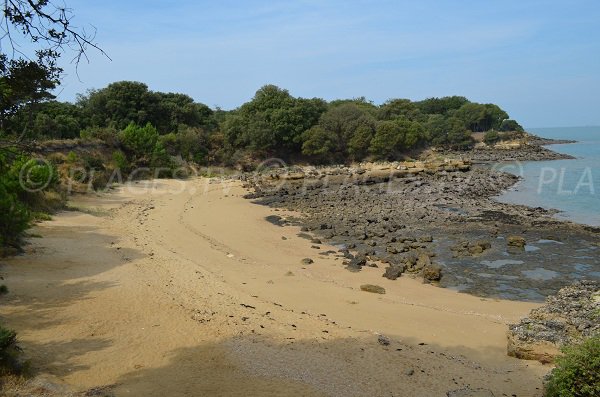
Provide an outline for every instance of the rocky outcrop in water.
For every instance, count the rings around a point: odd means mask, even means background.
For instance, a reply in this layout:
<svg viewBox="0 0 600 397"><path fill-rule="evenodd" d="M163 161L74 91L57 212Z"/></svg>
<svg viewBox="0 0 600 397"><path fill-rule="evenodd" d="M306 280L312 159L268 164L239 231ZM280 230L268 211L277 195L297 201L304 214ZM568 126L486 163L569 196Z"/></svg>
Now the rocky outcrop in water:
<svg viewBox="0 0 600 397"><path fill-rule="evenodd" d="M587 337L600 333L600 282L588 280L560 289L556 295L548 297L545 305L537 309L532 310L529 316L523 319L517 324L510 325L508 335L508 355L527 360L536 360L547 363L552 362L563 346L576 343Z"/></svg>

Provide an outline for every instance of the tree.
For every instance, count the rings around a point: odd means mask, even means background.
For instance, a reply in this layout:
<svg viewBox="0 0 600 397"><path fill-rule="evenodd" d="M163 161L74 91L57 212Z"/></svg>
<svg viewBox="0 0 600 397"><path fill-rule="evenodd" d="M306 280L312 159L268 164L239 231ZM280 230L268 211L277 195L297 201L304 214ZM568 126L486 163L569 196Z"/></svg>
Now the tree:
<svg viewBox="0 0 600 397"><path fill-rule="evenodd" d="M56 66L53 56L40 53L36 61L21 59L10 59L4 54L0 54L0 84L4 90L0 99L0 130L9 129L8 120L24 108L28 108L28 118L21 131L12 131L15 133L25 135L33 120L33 113L38 103L54 98L50 91L54 89L59 83L59 76L62 70Z"/></svg>
<svg viewBox="0 0 600 397"><path fill-rule="evenodd" d="M333 156L336 145L335 137L320 126L315 126L303 133L302 153L309 156L312 156L320 162L333 162L334 158Z"/></svg>
<svg viewBox="0 0 600 397"><path fill-rule="evenodd" d="M370 146L370 152L377 158L386 160L392 157L392 156L397 150L401 143L401 132L397 123L390 121L384 121L378 125Z"/></svg>
<svg viewBox="0 0 600 397"><path fill-rule="evenodd" d="M165 167L169 167L168 155L160 139L158 131L148 122L143 128L134 123L130 123L121 133L119 137L123 146L129 153L137 164L142 166Z"/></svg>
<svg viewBox="0 0 600 397"><path fill-rule="evenodd" d="M319 126L329 133L334 141L335 145L333 151L337 157L343 160L347 158L349 153L349 144L359 130L361 135L367 135L369 130L374 133L377 122L373 115L368 111L369 107L351 102L346 102L329 108L329 110L322 115L319 121ZM359 137L353 142L357 145ZM353 150L359 148L354 146Z"/></svg>
<svg viewBox="0 0 600 397"><path fill-rule="evenodd" d="M74 53L73 61L77 68L81 59L87 59L87 49L92 48L106 54L94 41L94 34L89 34L86 30L72 27L73 13L64 5L57 5L50 0L5 0L2 6L2 17L0 17L0 87L2 91L0 107L0 134L5 134L6 119L25 105L29 105L30 114L28 126L32 124L35 104L51 98L50 91L59 84L62 69L58 68L56 61L65 50ZM0 142L0 148L5 148L20 143L27 133L26 129L16 141L12 139Z"/></svg>
<svg viewBox="0 0 600 397"><path fill-rule="evenodd" d="M503 120L499 128L500 131L505 132L523 132L524 130L522 126L516 121L511 119L507 119Z"/></svg>
<svg viewBox="0 0 600 397"><path fill-rule="evenodd" d="M463 121L466 128L474 132L483 132L492 129L498 129L503 121L508 118L508 114L498 106L493 104L489 104L467 103L459 108L454 115Z"/></svg>
<svg viewBox="0 0 600 397"><path fill-rule="evenodd" d="M300 150L302 143L302 133L315 125L326 108L326 102L317 98L310 99L296 98L290 95L288 91L273 85L266 85L258 90L252 100L244 104L223 124L228 143L232 148L249 150L258 155L271 154L269 155L287 156Z"/></svg>
<svg viewBox="0 0 600 397"><path fill-rule="evenodd" d="M458 109L469 102L465 97L459 96L449 96L440 98L435 97L429 98L416 103L416 104L423 114L437 114L444 115L448 113L453 110L457 110Z"/></svg>
<svg viewBox="0 0 600 397"><path fill-rule="evenodd" d="M392 120L398 118L402 118L413 121L424 121L424 116L418 106L413 102L408 99L391 99L380 106L378 113L378 118L381 120Z"/></svg>

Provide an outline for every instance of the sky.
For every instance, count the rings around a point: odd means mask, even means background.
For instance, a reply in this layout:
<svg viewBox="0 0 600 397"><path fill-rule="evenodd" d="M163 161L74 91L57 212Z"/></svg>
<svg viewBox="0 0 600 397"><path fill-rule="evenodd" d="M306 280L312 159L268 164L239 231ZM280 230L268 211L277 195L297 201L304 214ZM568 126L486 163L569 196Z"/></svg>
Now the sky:
<svg viewBox="0 0 600 397"><path fill-rule="evenodd" d="M90 88L102 88L114 81L131 80L145 82L152 90L184 93L209 106L233 109L252 98L257 89L266 84L274 84L289 90L293 96L333 99L364 96L378 105L391 98L422 99L435 96L462 95L473 101L498 104L525 127L600 125L600 1L531 1L429 0L411 1L311 0L283 1L235 0L207 1L105 0L97 2L86 0L65 0L74 13L73 25L89 29L92 24L97 30L96 41L108 54L112 61L90 50L90 62L80 64L77 75L68 55L64 56L66 76L59 90L59 99L71 101Z"/></svg>

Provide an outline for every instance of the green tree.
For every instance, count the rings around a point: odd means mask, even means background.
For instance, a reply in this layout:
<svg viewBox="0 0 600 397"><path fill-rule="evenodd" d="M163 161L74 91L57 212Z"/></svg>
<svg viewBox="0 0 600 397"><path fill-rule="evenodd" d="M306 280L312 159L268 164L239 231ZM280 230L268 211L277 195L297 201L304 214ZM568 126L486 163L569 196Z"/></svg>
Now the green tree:
<svg viewBox="0 0 600 397"><path fill-rule="evenodd" d="M284 156L299 151L302 144L302 133L315 125L326 108L325 101L315 98L311 99L295 98L287 91L273 85L266 85L257 91L252 100L244 104L232 114L223 125L228 144L234 149L248 149L257 154L266 154Z"/></svg>
<svg viewBox="0 0 600 397"><path fill-rule="evenodd" d="M459 108L454 115L463 121L465 127L474 132L483 132L492 129L498 129L503 121L508 118L508 114L496 105L492 104L467 103Z"/></svg>
<svg viewBox="0 0 600 397"><path fill-rule="evenodd" d="M171 166L168 154L165 148L160 140L160 136L157 130L148 122L143 128L131 122L119 135L120 141L124 148L131 156L136 164L140 166L163 167L169 167Z"/></svg>
<svg viewBox="0 0 600 397"><path fill-rule="evenodd" d="M21 59L11 60L4 54L0 54L0 85L4 89L0 99L0 130L11 131L16 134L25 136L28 132L27 128L33 124L33 113L38 103L54 98L50 91L58 85L58 76L62 70L55 65L55 54L39 53L37 61ZM28 109L26 121L22 126L22 130L16 131L10 124L10 119L25 108Z"/></svg>
<svg viewBox="0 0 600 397"><path fill-rule="evenodd" d="M336 141L334 136L320 126L315 126L304 132L303 135L302 153L313 157L320 162L333 162L334 158L333 156L336 145Z"/></svg>
<svg viewBox="0 0 600 397"><path fill-rule="evenodd" d="M507 119L503 120L499 128L500 131L505 132L523 132L524 130L522 126L516 121L511 119Z"/></svg>
<svg viewBox="0 0 600 397"><path fill-rule="evenodd" d="M465 97L459 96L449 96L440 98L434 97L423 100L415 103L422 113L427 114L436 114L443 115L447 114L452 111L460 108L469 102Z"/></svg>
<svg viewBox="0 0 600 397"><path fill-rule="evenodd" d="M425 117L416 103L412 102L408 99L391 99L381 105L378 111L378 118L381 120L392 120L397 118L401 118L413 121L424 121Z"/></svg>
<svg viewBox="0 0 600 397"><path fill-rule="evenodd" d="M370 152L377 158L386 160L392 157L396 152L401 144L402 140L401 132L398 124L392 121L384 121L378 125L370 146Z"/></svg>
<svg viewBox="0 0 600 397"><path fill-rule="evenodd" d="M358 132L364 139L364 135L368 135L368 130L374 133L377 124L376 120L365 104L359 105L353 102L347 102L329 108L329 110L322 115L319 121L319 126L330 134L335 144L332 152L338 161L343 161L348 158L350 152L359 148L356 146L350 149L350 142L357 144L361 137L357 137L353 142L353 138Z"/></svg>
<svg viewBox="0 0 600 397"><path fill-rule="evenodd" d="M355 131L353 135L348 143L348 151L350 155L353 160L358 161L363 160L368 154L370 145L375 133L374 128L369 125L360 125Z"/></svg>

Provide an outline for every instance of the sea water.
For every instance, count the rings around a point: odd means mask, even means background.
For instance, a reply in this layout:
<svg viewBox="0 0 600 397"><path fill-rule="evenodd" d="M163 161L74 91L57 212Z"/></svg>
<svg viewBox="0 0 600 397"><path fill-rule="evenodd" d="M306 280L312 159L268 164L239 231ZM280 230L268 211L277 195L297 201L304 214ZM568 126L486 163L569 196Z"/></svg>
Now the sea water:
<svg viewBox="0 0 600 397"><path fill-rule="evenodd" d="M562 127L558 128L529 128L528 131L542 137L548 138L576 140L578 143L553 145L548 146L549 149L574 156L577 159L567 160L516 162L498 164L496 168L521 176L522 180L516 185L497 198L501 202L521 204L536 207L560 210L556 217L594 226L600 226L600 127Z"/></svg>

